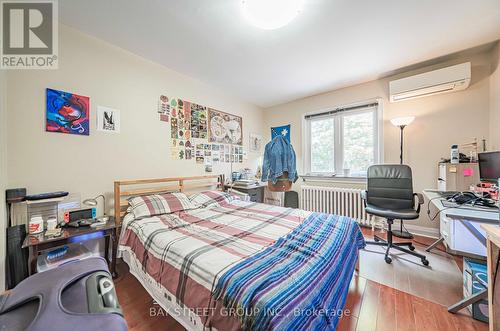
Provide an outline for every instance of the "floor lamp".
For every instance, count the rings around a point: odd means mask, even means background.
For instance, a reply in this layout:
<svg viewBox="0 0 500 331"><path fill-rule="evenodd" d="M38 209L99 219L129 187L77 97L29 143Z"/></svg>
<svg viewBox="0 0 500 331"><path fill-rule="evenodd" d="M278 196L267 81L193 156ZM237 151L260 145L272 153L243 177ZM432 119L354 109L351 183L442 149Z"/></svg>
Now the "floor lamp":
<svg viewBox="0 0 500 331"><path fill-rule="evenodd" d="M406 117L400 117L392 119L391 122L393 125L400 128L400 164L403 164L403 153L404 131L405 127L412 123L416 117L413 116ZM407 231L403 229L403 220L400 220L400 230L393 230L393 235L394 235L400 238L411 239L413 238L413 235Z"/></svg>

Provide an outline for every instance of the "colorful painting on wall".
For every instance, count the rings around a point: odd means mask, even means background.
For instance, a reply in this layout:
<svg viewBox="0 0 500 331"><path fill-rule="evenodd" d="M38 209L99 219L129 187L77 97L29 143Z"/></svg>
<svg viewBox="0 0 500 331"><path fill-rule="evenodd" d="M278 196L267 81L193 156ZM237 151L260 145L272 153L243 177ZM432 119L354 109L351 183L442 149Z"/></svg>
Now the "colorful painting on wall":
<svg viewBox="0 0 500 331"><path fill-rule="evenodd" d="M290 142L290 125L291 124L277 127L272 127L271 130L271 139L273 139L278 135L280 134L284 136L287 141Z"/></svg>
<svg viewBox="0 0 500 331"><path fill-rule="evenodd" d="M46 88L46 131L51 132L56 132L81 135L89 135L90 128L89 123L89 97L77 95L72 93Z"/></svg>
<svg viewBox="0 0 500 331"><path fill-rule="evenodd" d="M209 108L208 110L209 140L210 142L231 144L242 145L242 117L226 113Z"/></svg>

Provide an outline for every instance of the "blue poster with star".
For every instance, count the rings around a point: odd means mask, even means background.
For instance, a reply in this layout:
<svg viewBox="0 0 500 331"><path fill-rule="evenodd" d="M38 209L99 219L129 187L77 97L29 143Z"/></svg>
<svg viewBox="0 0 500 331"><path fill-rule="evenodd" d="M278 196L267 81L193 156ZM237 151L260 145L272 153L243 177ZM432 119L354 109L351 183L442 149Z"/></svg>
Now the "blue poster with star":
<svg viewBox="0 0 500 331"><path fill-rule="evenodd" d="M284 136L287 141L290 142L290 129L291 125L290 124L288 125L280 126L271 128L271 135L273 140L277 135L279 135L280 134Z"/></svg>

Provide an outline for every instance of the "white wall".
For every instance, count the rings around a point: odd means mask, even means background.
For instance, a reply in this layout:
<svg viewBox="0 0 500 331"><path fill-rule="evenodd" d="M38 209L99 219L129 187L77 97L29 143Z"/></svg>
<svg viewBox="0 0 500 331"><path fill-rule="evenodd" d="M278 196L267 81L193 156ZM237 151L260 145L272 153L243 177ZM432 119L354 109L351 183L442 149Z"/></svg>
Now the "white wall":
<svg viewBox="0 0 500 331"><path fill-rule="evenodd" d="M5 191L7 187L7 134L6 111L6 88L5 71L0 70L0 291L5 290L5 279L6 245L6 232L7 220L5 198Z"/></svg>
<svg viewBox="0 0 500 331"><path fill-rule="evenodd" d="M296 152L299 174L302 174L302 149L301 120L304 113L332 108L338 106L379 97L383 99L384 125L384 158L386 163L399 163L399 129L392 126L389 120L396 117L414 115L417 119L405 129L405 162L413 168L414 188L419 192L426 188L437 188L437 164L441 157L449 157L451 144L461 144L469 142L475 137L479 139L488 138L489 104L489 93L490 53L482 53L391 77L378 80L313 96L270 108L265 110L266 135L269 139L269 127L291 123L291 140ZM390 80L466 61L472 61L472 82L470 87L465 91L428 97L396 103L388 102L389 91L388 84ZM407 222L417 226L437 228L437 222L431 223L424 212L417 222ZM301 185L300 180L296 186Z"/></svg>
<svg viewBox="0 0 500 331"><path fill-rule="evenodd" d="M170 124L158 120L157 103L160 93L181 98L243 117L244 147L248 146L250 132L261 133L263 118L262 109L228 95L215 88L132 54L112 45L83 34L61 24L59 44L59 70L22 70L9 72L7 78L8 104L8 187L27 187L29 193L63 190L81 193L82 198L90 197L104 192L111 199L114 180L125 179L199 175L204 173L204 167L192 161L172 160L170 156ZM45 132L45 91L47 87L58 89L91 97L91 136L81 136ZM98 104L121 110L121 134L113 134L96 131L96 108ZM235 170L245 166L256 168L256 154L250 154L250 158L243 165L235 163ZM213 174L229 173L229 163L215 168ZM108 212L113 203L108 199Z"/></svg>
<svg viewBox="0 0 500 331"><path fill-rule="evenodd" d="M498 42L492 53L492 73L490 77L490 125L489 129L490 137L490 142L491 150L500 150L500 42Z"/></svg>

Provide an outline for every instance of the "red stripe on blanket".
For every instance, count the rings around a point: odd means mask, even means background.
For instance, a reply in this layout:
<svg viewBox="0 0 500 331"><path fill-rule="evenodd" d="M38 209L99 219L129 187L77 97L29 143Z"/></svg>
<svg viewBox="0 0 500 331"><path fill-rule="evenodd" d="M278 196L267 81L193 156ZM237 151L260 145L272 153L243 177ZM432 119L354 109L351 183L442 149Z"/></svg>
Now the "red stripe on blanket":
<svg viewBox="0 0 500 331"><path fill-rule="evenodd" d="M220 206L227 209L236 210L235 215L240 215L237 213L245 213L245 217L257 220L261 220L263 219L251 216L257 214L261 214L275 217L279 217L279 219L272 223L291 229L295 229L296 225L291 226L280 222L283 220L286 220L295 223L299 224L303 222L305 218L298 216L291 215L289 214L287 215L281 212L266 211L264 210L243 207L229 203L221 203Z"/></svg>
<svg viewBox="0 0 500 331"><path fill-rule="evenodd" d="M157 214L156 208L153 206L152 201L148 198L142 198L143 202L145 203L148 208L149 212L150 215L154 215Z"/></svg>
<svg viewBox="0 0 500 331"><path fill-rule="evenodd" d="M216 231L222 233L227 234L233 237L263 246L267 246L275 242L275 239L258 235L258 234L248 231L233 227L232 225L221 224L192 215L187 213L181 212L179 216L183 221Z"/></svg>
<svg viewBox="0 0 500 331"><path fill-rule="evenodd" d="M246 212L258 213L281 218L294 222L298 223L302 223L304 219L299 216L295 216L291 214L284 215L284 213L283 212L264 210L248 207L243 207L236 205L228 203L224 203L222 207L233 209L239 209Z"/></svg>
<svg viewBox="0 0 500 331"><path fill-rule="evenodd" d="M182 227L177 227L173 230L175 231L188 236L199 240L210 245L218 248L238 257L246 257L247 255L239 252L226 246L222 243L201 236L193 232L191 232ZM169 226L173 225L167 220L163 217L159 217L162 223L168 226ZM221 241L225 239L231 239L229 238L222 238Z"/></svg>
<svg viewBox="0 0 500 331"><path fill-rule="evenodd" d="M172 194L162 194L161 196L166 202L168 206L170 211L174 212L177 211L184 210L184 207L178 197Z"/></svg>

